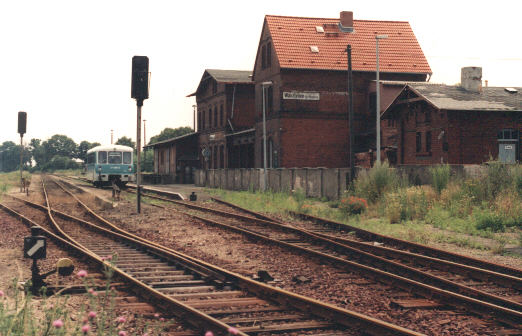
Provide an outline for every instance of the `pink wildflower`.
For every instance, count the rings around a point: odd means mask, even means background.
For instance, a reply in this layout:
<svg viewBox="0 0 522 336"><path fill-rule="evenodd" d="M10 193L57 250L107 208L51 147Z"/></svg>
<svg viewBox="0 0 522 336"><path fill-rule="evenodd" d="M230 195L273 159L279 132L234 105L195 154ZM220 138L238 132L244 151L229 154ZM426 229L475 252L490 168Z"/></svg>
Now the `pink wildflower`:
<svg viewBox="0 0 522 336"><path fill-rule="evenodd" d="M205 334L205 336L214 336L213 332L211 331L207 331Z"/></svg>
<svg viewBox="0 0 522 336"><path fill-rule="evenodd" d="M124 316L121 316L117 318L117 322L120 323L125 323L126 320Z"/></svg>
<svg viewBox="0 0 522 336"><path fill-rule="evenodd" d="M85 334L87 334L89 332L90 328L91 327L87 324L85 325L83 325L81 329L81 331Z"/></svg>
<svg viewBox="0 0 522 336"><path fill-rule="evenodd" d="M62 320L58 319L54 321L53 321L52 325L54 325L52 326L58 329L64 326L62 325L64 324Z"/></svg>
<svg viewBox="0 0 522 336"><path fill-rule="evenodd" d="M118 334L118 336L127 336L127 333L124 331L119 331Z"/></svg>
<svg viewBox="0 0 522 336"><path fill-rule="evenodd" d="M158 319L160 315L157 313L155 313L154 316L157 320Z"/></svg>
<svg viewBox="0 0 522 336"><path fill-rule="evenodd" d="M77 274L77 275L79 278L83 278L87 276L88 273L86 273L88 272L84 270L80 270Z"/></svg>
<svg viewBox="0 0 522 336"><path fill-rule="evenodd" d="M4 296L4 293L1 289L0 292L0 298Z"/></svg>
<svg viewBox="0 0 522 336"><path fill-rule="evenodd" d="M98 314L94 311L90 311L88 314L89 319L92 319L96 317L97 315Z"/></svg>
<svg viewBox="0 0 522 336"><path fill-rule="evenodd" d="M161 319L160 317L160 321L163 322L166 320L162 317Z"/></svg>
<svg viewBox="0 0 522 336"><path fill-rule="evenodd" d="M88 291L88 293L89 293L94 296L97 296L98 293L92 288L91 287Z"/></svg>
<svg viewBox="0 0 522 336"><path fill-rule="evenodd" d="M237 335L239 332L239 330L238 329L234 327L230 327L228 330L229 333L233 335Z"/></svg>

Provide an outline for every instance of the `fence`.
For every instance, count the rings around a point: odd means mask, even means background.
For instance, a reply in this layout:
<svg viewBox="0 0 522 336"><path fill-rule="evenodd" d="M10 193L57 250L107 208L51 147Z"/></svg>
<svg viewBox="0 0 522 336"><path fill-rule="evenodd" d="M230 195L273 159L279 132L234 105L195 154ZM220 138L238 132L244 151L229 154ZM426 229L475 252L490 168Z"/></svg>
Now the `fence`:
<svg viewBox="0 0 522 336"><path fill-rule="evenodd" d="M350 168L280 168L278 169L267 169L267 188L272 191L277 192L302 191L308 197L325 197L329 199L338 199L348 187ZM250 169L230 169L208 170L195 170L195 185L200 186L233 190L249 190L256 191L262 189L264 182L264 176L263 169L257 168ZM428 184L432 181L429 172L429 166L400 166L396 168L399 172L407 175L412 184ZM451 165L452 173L463 176L473 177L479 175L483 172L484 166L478 165Z"/></svg>

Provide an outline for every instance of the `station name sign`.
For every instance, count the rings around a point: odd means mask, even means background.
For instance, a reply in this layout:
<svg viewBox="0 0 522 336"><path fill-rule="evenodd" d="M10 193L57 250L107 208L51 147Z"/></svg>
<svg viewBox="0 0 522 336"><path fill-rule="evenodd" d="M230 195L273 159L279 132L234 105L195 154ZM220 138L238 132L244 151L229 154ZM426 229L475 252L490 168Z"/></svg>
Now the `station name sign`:
<svg viewBox="0 0 522 336"><path fill-rule="evenodd" d="M320 100L320 96L319 92L299 92L293 91L291 92L283 92L283 99L308 100Z"/></svg>

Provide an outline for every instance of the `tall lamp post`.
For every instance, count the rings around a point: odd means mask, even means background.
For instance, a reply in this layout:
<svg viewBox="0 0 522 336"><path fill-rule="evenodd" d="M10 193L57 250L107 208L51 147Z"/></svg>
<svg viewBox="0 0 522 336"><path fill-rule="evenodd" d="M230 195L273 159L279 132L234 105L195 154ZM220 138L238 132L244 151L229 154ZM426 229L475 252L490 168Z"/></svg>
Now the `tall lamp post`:
<svg viewBox="0 0 522 336"><path fill-rule="evenodd" d="M267 191L267 152L266 129L266 94L265 92L267 87L271 86L273 84L272 81L261 82L262 90L262 98L263 106L262 104L263 120L263 165L264 171L263 176L264 178L263 191Z"/></svg>
<svg viewBox="0 0 522 336"><path fill-rule="evenodd" d="M379 40L386 39L389 35L375 35L376 41L376 146L377 154L376 161L379 162L381 161L381 150L380 127L380 92L379 69Z"/></svg>
<svg viewBox="0 0 522 336"><path fill-rule="evenodd" d="M196 106L198 106L194 104L193 106L192 104L193 110L193 129L195 133L196 131Z"/></svg>

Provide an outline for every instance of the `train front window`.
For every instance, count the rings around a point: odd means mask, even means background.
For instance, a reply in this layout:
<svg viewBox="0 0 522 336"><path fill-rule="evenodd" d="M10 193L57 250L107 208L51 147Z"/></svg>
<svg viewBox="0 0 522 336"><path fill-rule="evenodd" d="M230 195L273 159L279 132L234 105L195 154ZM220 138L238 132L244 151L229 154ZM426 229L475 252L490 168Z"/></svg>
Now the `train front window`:
<svg viewBox="0 0 522 336"><path fill-rule="evenodd" d="M95 163L95 153L89 153L88 155L87 153L87 158L86 163L89 164Z"/></svg>
<svg viewBox="0 0 522 336"><path fill-rule="evenodd" d="M112 152L109 152L108 160L109 164L121 164L122 162L122 152L110 151Z"/></svg>
<svg viewBox="0 0 522 336"><path fill-rule="evenodd" d="M131 164L131 159L132 157L131 152L123 152L123 164Z"/></svg>
<svg viewBox="0 0 522 336"><path fill-rule="evenodd" d="M98 152L98 163L101 164L106 164L107 162L107 152L103 151L99 151L101 152Z"/></svg>

